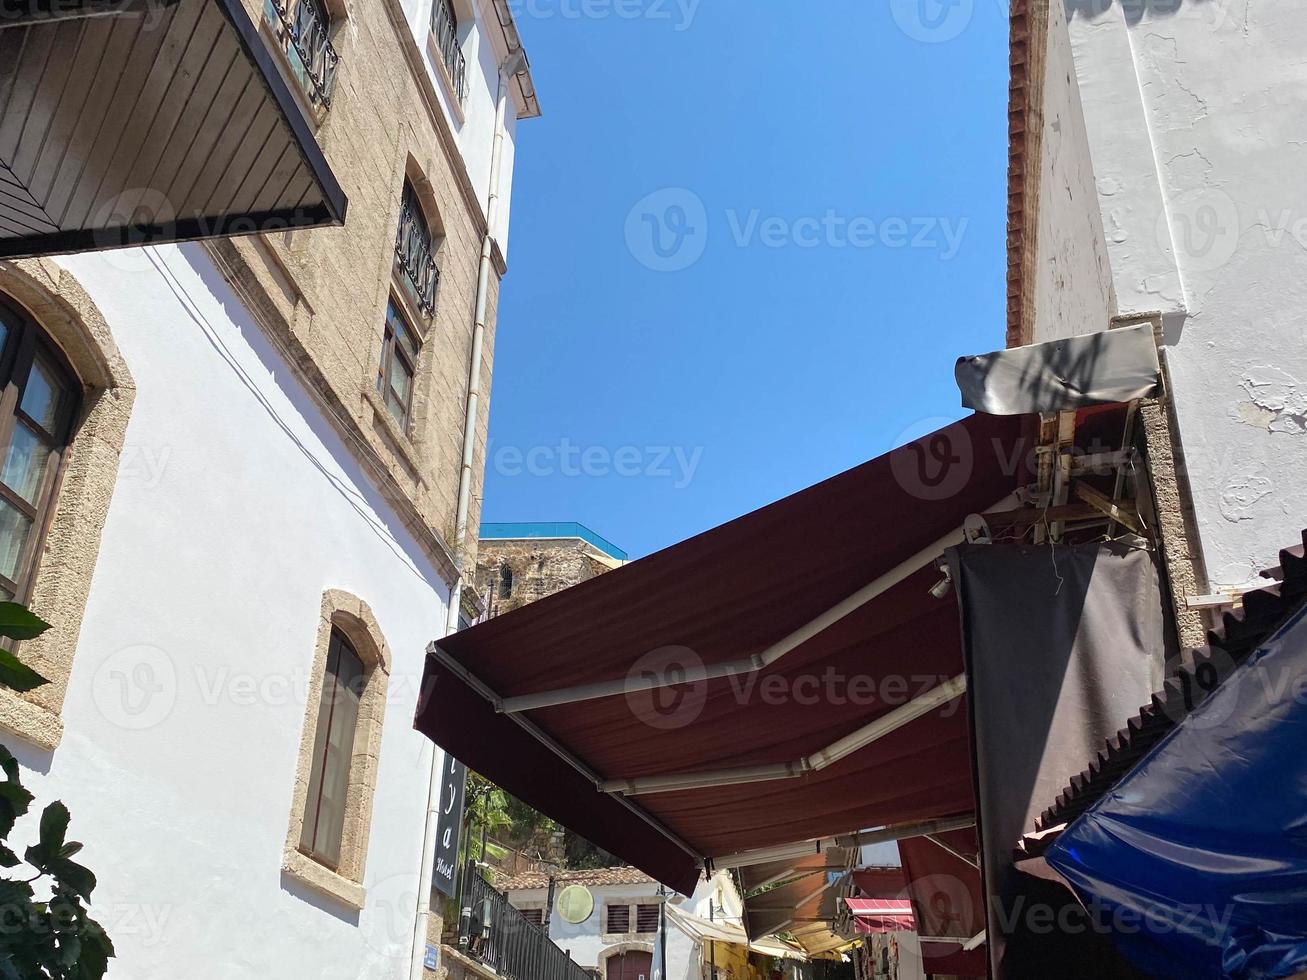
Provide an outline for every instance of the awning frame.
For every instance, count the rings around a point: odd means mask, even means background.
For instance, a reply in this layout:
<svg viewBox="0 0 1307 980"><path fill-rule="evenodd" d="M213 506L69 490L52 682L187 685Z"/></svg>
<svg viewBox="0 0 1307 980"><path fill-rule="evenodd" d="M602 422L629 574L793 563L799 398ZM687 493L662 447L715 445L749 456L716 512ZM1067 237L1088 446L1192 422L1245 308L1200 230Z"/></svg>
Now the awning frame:
<svg viewBox="0 0 1307 980"><path fill-rule="evenodd" d="M833 837L741 852L709 859L711 870L736 868L806 856L836 847L851 848L937 834L974 827L976 822L974 813L952 817L913 822Z"/></svg>
<svg viewBox="0 0 1307 980"><path fill-rule="evenodd" d="M487 695L497 712L514 715L531 710L574 703L761 671L828 628L931 564L949 549L966 541L966 528L958 528L912 555L855 592L757 654L708 666L594 683L506 698L491 693ZM1021 502L1015 493L1004 497L983 513L992 514L1009 509ZM435 656L452 669L455 662L440 650Z"/></svg>

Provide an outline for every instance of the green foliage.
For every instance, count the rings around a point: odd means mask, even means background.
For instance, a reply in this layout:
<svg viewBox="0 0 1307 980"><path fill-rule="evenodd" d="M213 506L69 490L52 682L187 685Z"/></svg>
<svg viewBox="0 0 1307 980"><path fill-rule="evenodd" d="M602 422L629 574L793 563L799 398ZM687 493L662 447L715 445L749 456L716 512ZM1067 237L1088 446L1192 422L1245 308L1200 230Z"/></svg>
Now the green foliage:
<svg viewBox="0 0 1307 980"><path fill-rule="evenodd" d="M0 867L10 869L29 866L13 877L0 877L0 980L100 980L106 972L108 959L114 955L112 943L100 925L88 916L82 902L89 901L97 879L89 869L72 859L84 845L66 838L70 815L62 801L49 804L40 816L38 841L26 849L22 861L7 843L17 820L28 812L34 796L21 784L19 765L7 748L0 748ZM0 602L0 636L13 640L32 639L50 627L17 603ZM24 692L49 682L18 660L11 651L0 648L0 684ZM39 883L47 898L39 899L33 885Z"/></svg>
<svg viewBox="0 0 1307 980"><path fill-rule="evenodd" d="M37 617L20 604L9 602L0 602L0 636L14 640L32 639L49 629L49 625ZM0 685L23 693L49 682L18 659L12 651L0 648Z"/></svg>

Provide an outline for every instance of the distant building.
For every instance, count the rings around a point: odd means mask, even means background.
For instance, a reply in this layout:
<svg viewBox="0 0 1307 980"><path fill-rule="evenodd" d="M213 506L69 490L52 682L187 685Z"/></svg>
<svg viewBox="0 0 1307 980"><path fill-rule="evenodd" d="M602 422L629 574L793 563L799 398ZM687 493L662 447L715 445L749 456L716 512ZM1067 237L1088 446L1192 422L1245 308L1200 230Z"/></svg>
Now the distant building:
<svg viewBox="0 0 1307 980"><path fill-rule="evenodd" d="M719 874L711 880L702 880L693 897L665 896L659 883L634 867L623 867L551 872L544 870L527 872L498 880L495 885L529 920L545 927L552 942L567 950L574 961L604 979L652 977L653 955L662 920L661 905L667 900L690 915L708 918L710 901L719 914L723 907L731 907L738 922L740 902L728 874ZM695 980L704 975L704 953L702 944L669 922L665 933L667 980Z"/></svg>
<svg viewBox="0 0 1307 980"><path fill-rule="evenodd" d="M506 613L617 568L627 561L627 553L578 522L488 524L481 526L476 578L478 591L485 601L487 618Z"/></svg>

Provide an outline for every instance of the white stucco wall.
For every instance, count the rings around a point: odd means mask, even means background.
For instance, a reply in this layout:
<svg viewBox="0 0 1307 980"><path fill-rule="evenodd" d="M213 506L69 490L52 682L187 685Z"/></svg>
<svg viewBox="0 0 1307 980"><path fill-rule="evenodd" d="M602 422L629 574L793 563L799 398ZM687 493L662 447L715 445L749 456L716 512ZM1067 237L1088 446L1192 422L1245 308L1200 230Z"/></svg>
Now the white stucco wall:
<svg viewBox="0 0 1307 980"><path fill-rule="evenodd" d="M1307 76L1299 43L1307 31L1307 6L1264 1L1169 0L1153 3L1074 0L1069 29L1119 313L1168 313L1165 351L1205 565L1214 588L1243 584L1276 559L1278 548L1298 541L1307 508L1307 338L1302 311L1307 302L1307 185L1300 179L1307 161Z"/></svg>
<svg viewBox="0 0 1307 980"><path fill-rule="evenodd" d="M1043 105L1044 119L1036 235L1039 259L1035 267L1034 293L1036 341L1059 339L1106 329L1113 311L1111 279L1077 81L1062 3L1051 3Z"/></svg>
<svg viewBox="0 0 1307 980"><path fill-rule="evenodd" d="M565 922L555 911L550 920L550 939L560 947L570 951L573 960L582 966L590 968L599 967L607 952L620 948L618 944L605 942L602 934L605 920L603 910L607 903L652 904L660 901L657 883L647 883L588 887L595 900L594 912L585 922L574 924ZM666 934L668 980L700 980L701 970L698 944L669 921ZM719 881L701 880L694 894L689 897L671 895L667 901L693 915L708 919L708 902L713 899L719 909L725 903L728 915L734 913L736 923L741 910L733 889L722 890ZM507 891L511 903L520 908L543 907L547 899L547 888ZM639 936L636 941L654 946L655 936Z"/></svg>
<svg viewBox="0 0 1307 980"><path fill-rule="evenodd" d="M65 738L54 754L19 751L38 805L61 798L72 811L71 837L87 844L80 858L99 876L93 907L118 949L108 977L123 980L404 977L412 933L431 743L411 728L426 643L441 632L448 588L371 487L335 433L196 246L160 247L155 254L175 278L175 291L139 250L63 259L105 314L138 389L63 712ZM366 908L355 913L283 877L280 869L323 591L345 589L371 605L393 656L366 867Z"/></svg>
<svg viewBox="0 0 1307 980"><path fill-rule="evenodd" d="M498 91L498 66L504 54L500 30L491 5L485 0L452 0L460 25L461 48L467 63L468 92L461 113L453 109L448 88L441 79L440 56L430 28L434 0L402 0L402 5L418 47L422 51L442 109L454 132L459 150L483 211L488 207L491 163ZM501 164L500 205L493 231L506 258L508 253L508 237L518 108L513 101L514 88L510 87Z"/></svg>

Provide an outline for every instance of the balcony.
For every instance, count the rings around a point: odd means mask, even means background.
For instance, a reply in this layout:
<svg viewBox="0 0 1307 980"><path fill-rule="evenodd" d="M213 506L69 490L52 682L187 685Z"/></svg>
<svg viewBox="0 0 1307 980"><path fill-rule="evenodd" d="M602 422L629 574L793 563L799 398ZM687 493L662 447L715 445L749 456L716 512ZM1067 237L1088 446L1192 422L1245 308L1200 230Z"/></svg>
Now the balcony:
<svg viewBox="0 0 1307 980"><path fill-rule="evenodd" d="M430 317L434 315L437 291L439 286L439 271L434 258L431 232L411 187L406 184L402 200L395 247L396 262L413 294L414 299L424 315Z"/></svg>
<svg viewBox="0 0 1307 980"><path fill-rule="evenodd" d="M507 898L487 884L472 865L465 874L462 896L463 913L459 922L458 945L461 952L506 980L593 980L593 974L579 966L561 949L550 941L542 929L534 925L508 903Z"/></svg>
<svg viewBox="0 0 1307 980"><path fill-rule="evenodd" d="M293 74L312 103L323 110L329 109L339 58L329 39L330 22L319 0L265 0L265 15L283 49Z"/></svg>
<svg viewBox="0 0 1307 980"><path fill-rule="evenodd" d="M457 20L449 0L435 0L432 16L432 31L444 66L448 73L458 103L460 107L465 103L468 87L466 61L459 44Z"/></svg>

